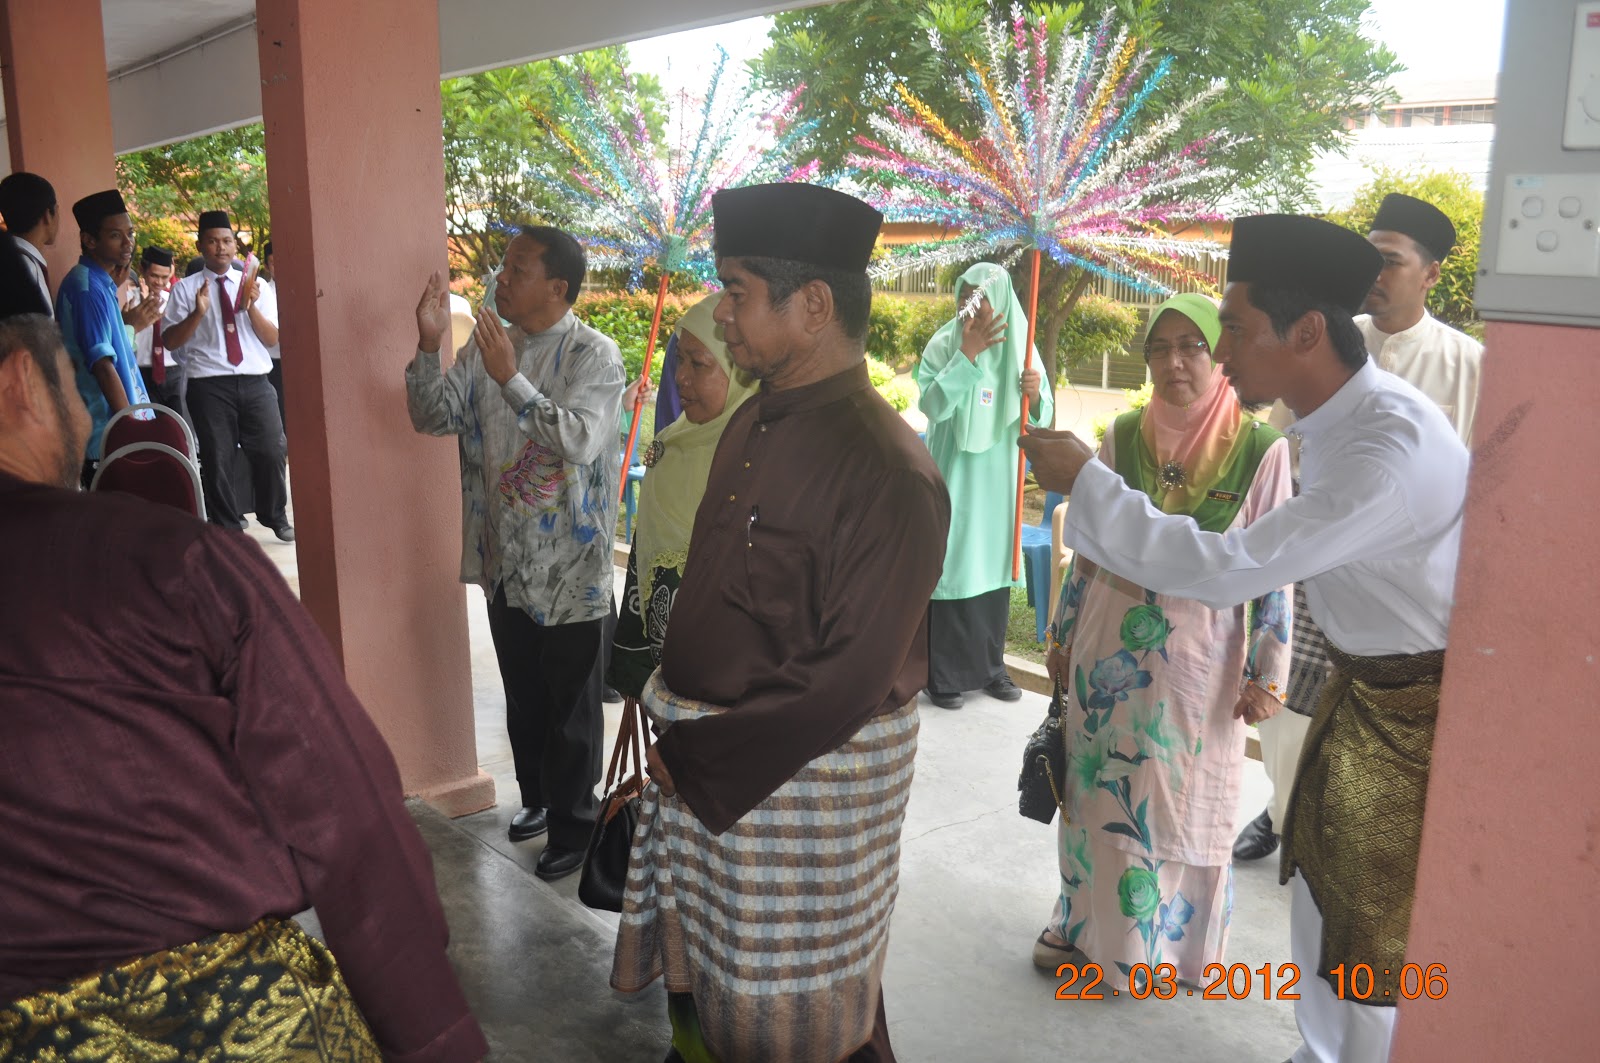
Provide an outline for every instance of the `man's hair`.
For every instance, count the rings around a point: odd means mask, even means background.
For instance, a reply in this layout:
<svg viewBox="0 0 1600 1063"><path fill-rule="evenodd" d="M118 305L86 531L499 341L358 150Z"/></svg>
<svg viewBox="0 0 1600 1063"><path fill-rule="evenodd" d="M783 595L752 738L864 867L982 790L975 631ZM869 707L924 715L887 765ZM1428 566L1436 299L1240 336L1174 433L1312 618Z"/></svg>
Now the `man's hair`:
<svg viewBox="0 0 1600 1063"><path fill-rule="evenodd" d="M1443 262L1436 254L1419 240L1408 235L1407 238L1414 248L1424 269L1433 264Z"/></svg>
<svg viewBox="0 0 1600 1063"><path fill-rule="evenodd" d="M0 216L11 233L19 235L32 231L42 222L49 210L58 204L54 189L46 179L35 174L16 171L0 181Z"/></svg>
<svg viewBox="0 0 1600 1063"><path fill-rule="evenodd" d="M1368 357L1364 340L1349 311L1301 289L1252 282L1246 289L1249 302L1267 316L1277 336L1285 339L1293 324L1312 311L1320 312L1326 323L1326 332L1341 362L1350 369L1360 369Z"/></svg>
<svg viewBox="0 0 1600 1063"><path fill-rule="evenodd" d="M813 281L821 281L832 290L835 315L849 339L859 339L865 336L869 323L872 293L870 279L864 274L784 259L761 257L743 257L738 261L744 269L763 280L767 284L770 304L776 309L782 309L800 287Z"/></svg>
<svg viewBox="0 0 1600 1063"><path fill-rule="evenodd" d="M539 244L543 250L540 258L548 278L565 280L566 284L565 298L569 305L576 303L586 274L586 255L578 241L568 233L558 228L540 225L523 225L518 227L518 234Z"/></svg>
<svg viewBox="0 0 1600 1063"><path fill-rule="evenodd" d="M0 319L0 367L12 357L26 350L31 355L58 403L63 397L61 376L57 356L64 345L62 334L52 318L36 313L26 313Z"/></svg>

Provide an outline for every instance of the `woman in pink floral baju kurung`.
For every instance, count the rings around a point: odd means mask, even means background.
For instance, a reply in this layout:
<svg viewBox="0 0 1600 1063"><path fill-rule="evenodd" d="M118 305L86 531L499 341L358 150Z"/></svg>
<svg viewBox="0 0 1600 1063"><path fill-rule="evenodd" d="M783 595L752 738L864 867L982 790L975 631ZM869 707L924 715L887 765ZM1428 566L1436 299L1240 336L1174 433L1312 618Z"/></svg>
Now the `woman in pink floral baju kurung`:
<svg viewBox="0 0 1600 1063"><path fill-rule="evenodd" d="M1110 981L1148 964L1157 980L1201 981L1206 965L1223 960L1232 907L1231 847L1235 836L1247 725L1278 711L1290 662L1288 586L1251 604L1222 611L1147 591L1137 583L1137 573L1113 574L1078 558L1063 585L1051 633L1051 664L1066 692L1063 726L1069 753L1063 821L1058 825L1060 892L1047 928L1034 948L1041 967L1088 959L1100 964ZM1204 527L1219 532L1248 525L1292 495L1287 441L1244 411L1209 355L1219 331L1215 306L1201 296L1177 296L1157 309L1145 347L1156 390L1148 408L1123 415L1107 433L1098 456L1167 513L1188 513Z"/></svg>

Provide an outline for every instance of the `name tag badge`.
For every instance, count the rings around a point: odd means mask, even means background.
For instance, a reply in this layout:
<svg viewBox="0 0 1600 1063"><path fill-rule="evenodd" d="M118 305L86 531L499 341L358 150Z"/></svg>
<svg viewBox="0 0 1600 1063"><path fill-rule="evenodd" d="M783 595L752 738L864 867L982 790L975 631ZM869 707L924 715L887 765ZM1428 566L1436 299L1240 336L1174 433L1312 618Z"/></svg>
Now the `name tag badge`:
<svg viewBox="0 0 1600 1063"><path fill-rule="evenodd" d="M1227 503L1235 503L1240 501L1241 496L1237 493L1212 489L1207 491L1207 498Z"/></svg>
<svg viewBox="0 0 1600 1063"><path fill-rule="evenodd" d="M989 407L994 405L995 393L993 389L983 387L980 391L980 403L982 406Z"/></svg>

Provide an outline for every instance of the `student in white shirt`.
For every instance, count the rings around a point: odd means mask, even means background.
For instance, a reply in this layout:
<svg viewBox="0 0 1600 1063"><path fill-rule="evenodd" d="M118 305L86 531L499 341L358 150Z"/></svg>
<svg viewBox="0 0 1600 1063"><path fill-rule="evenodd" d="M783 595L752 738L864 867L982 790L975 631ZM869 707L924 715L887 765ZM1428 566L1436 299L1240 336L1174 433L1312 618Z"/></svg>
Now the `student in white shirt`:
<svg viewBox="0 0 1600 1063"><path fill-rule="evenodd" d="M42 307L35 308L48 315L54 312L53 294L43 249L54 245L59 229L59 210L55 192L49 181L38 175L18 170L0 181L0 218L5 221L6 231L0 239L9 239L19 253L25 270L42 297Z"/></svg>
<svg viewBox="0 0 1600 1063"><path fill-rule="evenodd" d="M154 323L136 333L134 338L135 358L151 401L168 407L187 417L184 407L181 367L167 345L162 320L158 317ZM167 249L147 246L142 250L140 260L141 300L154 300L164 313L173 279L173 253Z"/></svg>
<svg viewBox="0 0 1600 1063"><path fill-rule="evenodd" d="M1035 430L1022 439L1041 487L1073 494L1064 529L1065 544L1114 573L1136 573L1150 590L1197 599L1215 608L1237 605L1289 582L1304 582L1311 615L1327 635L1336 668L1311 726L1284 828L1283 879L1292 879L1291 958L1302 970L1295 1013L1303 1040L1293 1063L1383 1063L1387 1058L1402 974L1467 478L1468 452L1434 401L1369 360L1352 318L1383 265L1380 253L1356 233L1314 219L1276 215L1237 220L1216 358L1246 403L1283 399L1298 417L1289 430L1300 438L1301 493L1248 527L1220 534L1201 531L1190 518L1159 513L1072 434ZM1376 972L1368 1001L1353 1000L1350 971L1363 962Z"/></svg>
<svg viewBox="0 0 1600 1063"><path fill-rule="evenodd" d="M243 512L253 508L259 520L284 541L294 541L294 531L288 520L285 470L286 440L274 390L268 380L271 364L269 348L278 342L276 299L271 287L232 269L237 244L227 213L211 210L200 215L198 242L205 268L173 286L163 320L165 341L183 367L188 407L198 438L208 519L243 530ZM254 499L245 496L235 477L235 453L241 450L249 463Z"/></svg>

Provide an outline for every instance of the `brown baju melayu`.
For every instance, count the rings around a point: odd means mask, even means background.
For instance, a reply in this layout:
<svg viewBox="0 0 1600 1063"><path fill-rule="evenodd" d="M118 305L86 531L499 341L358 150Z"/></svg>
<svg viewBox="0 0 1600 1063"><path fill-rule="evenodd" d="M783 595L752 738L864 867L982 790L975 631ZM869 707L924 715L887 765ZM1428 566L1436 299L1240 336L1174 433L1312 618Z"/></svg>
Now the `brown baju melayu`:
<svg viewBox="0 0 1600 1063"><path fill-rule="evenodd" d="M862 364L813 385L763 393L736 412L721 441L700 509L657 680L670 691L651 712L668 725L657 746L678 790L673 799L647 793L647 815L660 801L662 829L684 829L683 805L698 819L699 836L673 840L743 870L735 880L706 883L674 866L676 851L641 834L624 910L612 984L636 990L663 972L671 992L695 992L706 1046L728 1059L890 1059L879 981L895 887L899 829L915 738L914 699L927 680L927 610L942 565L950 517L948 494L925 446L874 391ZM855 741L861 753L852 759L862 792L875 786L877 821L863 810L859 849L881 855L880 866L859 869L873 900L853 931L851 971L834 983L825 957L804 968L776 966L759 977L728 955L756 953L764 936L742 923L768 921L792 964L848 916L832 887L795 877L783 904L753 907L752 893L767 877L760 846L744 836L791 815L800 824L813 804L826 814L827 786L844 777L827 756ZM802 835L776 842L791 849L815 844L818 868L840 871L845 882L865 855L836 839ZM727 940L705 949L694 928L729 921ZM702 996L711 982L743 989L713 999ZM704 703L717 711L680 706L663 712L673 700ZM772 850L771 865L797 855ZM738 966L711 974L719 960Z"/></svg>

